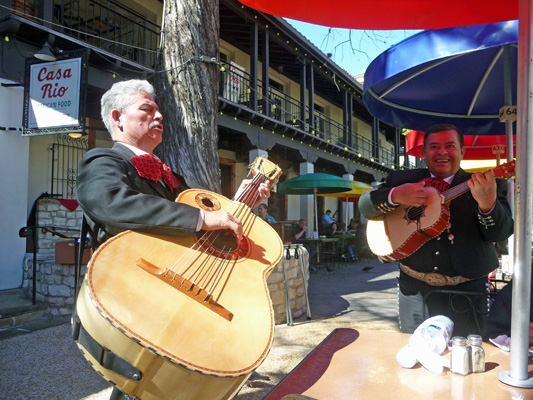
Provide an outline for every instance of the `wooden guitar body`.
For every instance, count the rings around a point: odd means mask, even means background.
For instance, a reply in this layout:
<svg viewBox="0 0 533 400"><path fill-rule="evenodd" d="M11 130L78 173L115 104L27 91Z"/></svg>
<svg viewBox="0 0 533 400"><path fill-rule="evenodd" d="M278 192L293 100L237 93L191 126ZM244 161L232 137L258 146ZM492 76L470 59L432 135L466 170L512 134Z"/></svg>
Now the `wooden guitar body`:
<svg viewBox="0 0 533 400"><path fill-rule="evenodd" d="M420 207L401 206L385 214L379 218L367 221L367 238L371 251L386 261L397 261L412 254L428 241L436 237L446 229L450 219L449 203L454 199L470 190L467 180L441 193L431 186L424 187L427 196L425 205ZM513 176L515 171L515 161L512 160L504 164L498 166L492 170L495 176L499 178L507 178Z"/></svg>
<svg viewBox="0 0 533 400"><path fill-rule="evenodd" d="M368 220L367 227L367 239L371 251L386 261L396 261L406 257L418 250L421 246L444 231L450 219L449 207L444 204L444 198L434 187L426 187L427 205L422 207L400 206L384 215L378 219Z"/></svg>
<svg viewBox="0 0 533 400"><path fill-rule="evenodd" d="M251 212L250 207L240 204L238 217L243 223L244 238L236 252L226 253L222 245L189 236L161 236L127 231L112 238L102 245L91 259L86 277L78 298L77 311L82 324L92 337L99 343L138 368L142 373L142 380L132 381L98 365L92 357L84 352L95 368L107 379L125 393L143 399L227 399L233 397L248 377L266 357L272 344L274 332L274 316L266 279L281 257L283 250L281 239L269 225ZM214 193L200 190L187 190L180 195L177 201L201 208L206 212L221 209L230 209L235 202Z"/></svg>

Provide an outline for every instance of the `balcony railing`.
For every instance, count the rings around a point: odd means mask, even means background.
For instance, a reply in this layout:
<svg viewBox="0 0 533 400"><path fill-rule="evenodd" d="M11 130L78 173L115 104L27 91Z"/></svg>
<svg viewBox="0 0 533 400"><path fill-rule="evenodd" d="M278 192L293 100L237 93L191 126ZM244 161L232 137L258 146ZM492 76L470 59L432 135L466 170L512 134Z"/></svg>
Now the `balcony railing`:
<svg viewBox="0 0 533 400"><path fill-rule="evenodd" d="M102 1L94 0L58 0L43 3L53 5L53 21L43 21L42 16L38 15L38 5L41 0L12 0L12 13L35 22L51 25L52 29L76 38L127 60L135 62L149 68L155 68L157 60L157 52L160 36L160 27L141 15L115 0ZM356 132L352 132L352 147L345 143L345 128L343 124L316 110L311 111L307 106L305 112L305 120L302 120L302 102L273 87L268 87L268 95L265 95L263 82L258 80L257 92L253 92L250 75L236 66L225 63L226 69L222 75L221 96L230 101L268 116L280 122L298 129L332 144L345 148L368 159L372 159L372 142ZM391 151L379 146L379 162L390 168L394 165L394 155Z"/></svg>
<svg viewBox="0 0 533 400"><path fill-rule="evenodd" d="M63 0L53 5L53 21L49 21L52 29L73 37L130 61L135 62L149 68L154 68L157 61L157 50L159 43L160 27L141 15L116 1L78 0ZM38 14L38 0L12 0L12 13L29 19L35 22L46 24Z"/></svg>
<svg viewBox="0 0 533 400"><path fill-rule="evenodd" d="M301 121L302 102L279 90L269 87L269 97L263 96L263 82L258 79L258 88L256 94L256 107L255 111L269 116L277 121L300 129L327 142L347 149L353 153L368 160L372 160L372 141L356 132L352 132L352 144L350 147L344 138L345 128L343 124L314 109L313 116L314 127L312 129L309 121L310 109L306 106L306 121ZM251 100L253 96L252 82L250 74L234 65L222 62L225 68L221 76L221 97L239 105L243 107L252 108ZM396 167L394 153L386 148L379 146L379 159L374 161L390 168Z"/></svg>

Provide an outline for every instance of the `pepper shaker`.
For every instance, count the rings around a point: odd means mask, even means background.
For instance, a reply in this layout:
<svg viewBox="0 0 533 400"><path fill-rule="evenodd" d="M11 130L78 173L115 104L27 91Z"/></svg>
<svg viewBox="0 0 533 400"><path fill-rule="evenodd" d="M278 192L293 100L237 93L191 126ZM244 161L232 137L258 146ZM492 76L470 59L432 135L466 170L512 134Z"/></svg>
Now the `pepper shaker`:
<svg viewBox="0 0 533 400"><path fill-rule="evenodd" d="M482 340L481 336L477 335L468 335L467 340L467 344L470 350L471 358L471 369L473 373L485 372L485 354L484 350L482 346Z"/></svg>

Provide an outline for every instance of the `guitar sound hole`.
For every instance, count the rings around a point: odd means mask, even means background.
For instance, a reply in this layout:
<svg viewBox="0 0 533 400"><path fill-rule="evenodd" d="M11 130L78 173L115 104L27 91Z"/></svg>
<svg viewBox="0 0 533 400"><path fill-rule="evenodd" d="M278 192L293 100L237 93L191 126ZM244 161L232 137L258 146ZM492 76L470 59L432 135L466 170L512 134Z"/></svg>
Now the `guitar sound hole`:
<svg viewBox="0 0 533 400"><path fill-rule="evenodd" d="M215 205L211 200L211 199L206 197L202 199L202 203L205 207L210 208L214 207Z"/></svg>
<svg viewBox="0 0 533 400"><path fill-rule="evenodd" d="M208 232L201 230L196 235L198 241L207 254L213 254L214 256L226 259L236 259L245 255L248 250L247 240L243 239L238 246L234 234L229 230L217 230Z"/></svg>
<svg viewBox="0 0 533 400"><path fill-rule="evenodd" d="M406 216L408 221L419 221L423 214L426 207L427 206L421 206L419 207L409 207L406 211Z"/></svg>

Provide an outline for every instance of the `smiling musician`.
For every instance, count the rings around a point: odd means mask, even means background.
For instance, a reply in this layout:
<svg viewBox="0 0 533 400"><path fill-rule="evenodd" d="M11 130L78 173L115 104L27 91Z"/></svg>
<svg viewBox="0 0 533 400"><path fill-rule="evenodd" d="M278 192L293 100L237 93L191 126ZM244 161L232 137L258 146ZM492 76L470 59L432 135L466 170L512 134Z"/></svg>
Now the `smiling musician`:
<svg viewBox="0 0 533 400"><path fill-rule="evenodd" d="M399 305L400 327L402 332L411 333L422 323L424 316L446 315L455 322L455 335L478 333L486 318L486 299L481 297L451 296L441 293L433 293L427 297L424 306L424 296L435 289L443 289L464 292L487 292L488 274L499 266L494 243L506 240L513 232L513 221L510 207L507 200L507 185L505 181L496 178L493 171L471 174L459 168L464 155L463 135L455 126L442 124L430 127L424 136L424 151L427 168L402 171L392 171L383 184L361 196L359 207L362 214L370 220L385 219L397 209L406 208L399 217L407 225L416 226L420 221L408 221L407 210L412 207L422 210L420 219L430 213L429 203L434 197L430 193L442 193L463 183L469 192L453 199L449 205L449 223L444 223L442 232L418 247L413 253L398 257L400 264L399 289ZM447 214L447 206L442 206L443 214ZM400 232L387 232L392 236ZM469 301L474 301L473 308Z"/></svg>

